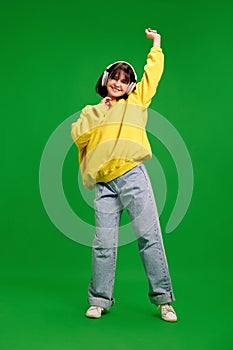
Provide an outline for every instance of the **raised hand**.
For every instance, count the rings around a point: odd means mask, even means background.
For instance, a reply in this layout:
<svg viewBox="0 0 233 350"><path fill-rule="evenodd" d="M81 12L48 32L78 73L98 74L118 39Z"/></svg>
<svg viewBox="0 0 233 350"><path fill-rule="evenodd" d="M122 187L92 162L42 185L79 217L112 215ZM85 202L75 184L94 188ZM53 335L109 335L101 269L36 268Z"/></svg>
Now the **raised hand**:
<svg viewBox="0 0 233 350"><path fill-rule="evenodd" d="M156 47L160 47L161 43L161 38L160 34L157 33L157 31L150 28L147 28L145 31L147 38L153 40L153 46Z"/></svg>

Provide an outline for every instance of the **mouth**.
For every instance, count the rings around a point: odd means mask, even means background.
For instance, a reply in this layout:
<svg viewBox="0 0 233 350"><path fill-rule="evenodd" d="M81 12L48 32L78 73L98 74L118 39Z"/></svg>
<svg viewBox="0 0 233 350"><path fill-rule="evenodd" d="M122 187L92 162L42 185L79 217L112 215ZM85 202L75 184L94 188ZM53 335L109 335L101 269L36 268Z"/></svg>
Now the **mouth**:
<svg viewBox="0 0 233 350"><path fill-rule="evenodd" d="M111 86L111 88L113 91L117 93L118 92L119 92L123 91L119 88L118 88Z"/></svg>

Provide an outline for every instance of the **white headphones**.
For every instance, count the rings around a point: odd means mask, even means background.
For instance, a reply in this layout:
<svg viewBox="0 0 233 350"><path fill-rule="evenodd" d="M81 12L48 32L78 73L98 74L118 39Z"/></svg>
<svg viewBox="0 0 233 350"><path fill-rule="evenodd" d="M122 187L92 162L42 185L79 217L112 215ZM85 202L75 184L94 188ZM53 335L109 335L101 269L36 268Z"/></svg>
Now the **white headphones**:
<svg viewBox="0 0 233 350"><path fill-rule="evenodd" d="M118 63L124 63L128 65L132 70L134 74L135 81L130 83L125 93L129 95L134 89L136 85L137 81L137 75L132 65L125 61L116 61L108 66L105 70L102 77L102 86L106 86L109 76L109 69L114 65Z"/></svg>

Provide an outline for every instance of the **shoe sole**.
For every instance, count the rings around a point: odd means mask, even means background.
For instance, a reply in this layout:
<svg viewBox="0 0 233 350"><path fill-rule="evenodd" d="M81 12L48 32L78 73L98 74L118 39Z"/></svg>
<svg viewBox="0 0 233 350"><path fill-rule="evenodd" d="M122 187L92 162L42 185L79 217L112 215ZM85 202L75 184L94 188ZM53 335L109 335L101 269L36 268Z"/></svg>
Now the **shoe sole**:
<svg viewBox="0 0 233 350"><path fill-rule="evenodd" d="M86 314L86 317L89 318L95 318L96 319L101 318L102 315L101 314L99 315L94 316L96 315L90 315Z"/></svg>
<svg viewBox="0 0 233 350"><path fill-rule="evenodd" d="M177 319L174 320L168 319L161 317L162 319L163 320L167 322L174 322L172 323L177 322Z"/></svg>

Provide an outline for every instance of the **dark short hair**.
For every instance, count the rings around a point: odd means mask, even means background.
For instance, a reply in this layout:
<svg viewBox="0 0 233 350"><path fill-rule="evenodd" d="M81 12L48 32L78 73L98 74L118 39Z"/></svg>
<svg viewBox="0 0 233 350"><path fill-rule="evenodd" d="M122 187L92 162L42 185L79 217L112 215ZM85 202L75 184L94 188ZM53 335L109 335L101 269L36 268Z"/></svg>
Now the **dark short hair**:
<svg viewBox="0 0 233 350"><path fill-rule="evenodd" d="M126 77L129 81L129 83L134 82L135 82L135 75L133 69L125 62L118 62L114 64L108 69L109 77L107 78L110 78L116 75L117 75L122 71L124 72ZM102 86L102 78L104 73L102 73L97 82L96 87L96 91L99 95L103 97L103 98L107 96L108 92L107 93L107 88L106 86ZM121 97L122 98L127 99L128 97L128 95L126 94Z"/></svg>

